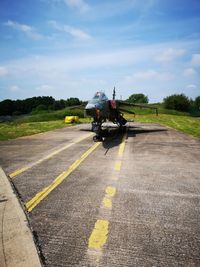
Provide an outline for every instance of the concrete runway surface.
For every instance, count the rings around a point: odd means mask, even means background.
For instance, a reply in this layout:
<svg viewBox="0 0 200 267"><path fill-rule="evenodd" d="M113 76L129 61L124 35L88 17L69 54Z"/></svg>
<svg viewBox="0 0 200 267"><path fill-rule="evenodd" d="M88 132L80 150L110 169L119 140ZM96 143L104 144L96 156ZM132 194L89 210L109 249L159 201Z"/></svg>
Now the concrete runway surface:
<svg viewBox="0 0 200 267"><path fill-rule="evenodd" d="M31 226L41 252L44 265L53 267L62 266L99 266L103 267L126 266L191 266L200 266L200 140L188 136L171 129L154 124L145 124L129 122L126 133L120 133L114 128L110 129L110 136L102 143L94 143L92 139L93 134L89 131L91 127L85 124L12 140L0 142L0 164L11 178L20 198L27 210Z"/></svg>

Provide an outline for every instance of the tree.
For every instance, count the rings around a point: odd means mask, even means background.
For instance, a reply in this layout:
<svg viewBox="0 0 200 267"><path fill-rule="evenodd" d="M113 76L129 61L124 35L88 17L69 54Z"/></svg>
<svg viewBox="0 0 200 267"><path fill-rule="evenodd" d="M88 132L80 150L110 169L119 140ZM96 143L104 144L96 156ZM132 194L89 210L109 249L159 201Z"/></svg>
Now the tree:
<svg viewBox="0 0 200 267"><path fill-rule="evenodd" d="M10 100L11 99L7 99L1 102L0 103L0 115L12 115L12 114L14 110L14 101Z"/></svg>
<svg viewBox="0 0 200 267"><path fill-rule="evenodd" d="M40 111L47 110L48 108L46 105L42 104L38 105L35 109L35 110Z"/></svg>
<svg viewBox="0 0 200 267"><path fill-rule="evenodd" d="M55 100L57 101L54 101L53 106L54 111L55 110L59 110L62 109L62 106L59 100Z"/></svg>
<svg viewBox="0 0 200 267"><path fill-rule="evenodd" d="M197 96L194 101L195 106L200 110L200 96Z"/></svg>
<svg viewBox="0 0 200 267"><path fill-rule="evenodd" d="M189 109L191 105L191 103L188 97L183 94L176 94L169 96L165 98L164 99L164 107L167 109L172 109L180 111L189 111Z"/></svg>
<svg viewBox="0 0 200 267"><path fill-rule="evenodd" d="M70 97L72 98L68 98L66 101L66 106L70 106L79 105L81 104L80 100L77 98L76 98Z"/></svg>
<svg viewBox="0 0 200 267"><path fill-rule="evenodd" d="M137 94L133 94L130 96L129 97L127 100L128 102L135 103L147 103L149 102L148 97L141 93Z"/></svg>
<svg viewBox="0 0 200 267"><path fill-rule="evenodd" d="M67 106L71 106L80 105L81 101L77 98L70 98L66 100L60 99L62 100L55 100L53 97L49 96L37 96L39 97L26 98L28 99L20 100L13 100L7 99L3 101L0 102L0 115L8 115L25 114L29 113L33 111L35 112L50 109L57 110L65 108Z"/></svg>

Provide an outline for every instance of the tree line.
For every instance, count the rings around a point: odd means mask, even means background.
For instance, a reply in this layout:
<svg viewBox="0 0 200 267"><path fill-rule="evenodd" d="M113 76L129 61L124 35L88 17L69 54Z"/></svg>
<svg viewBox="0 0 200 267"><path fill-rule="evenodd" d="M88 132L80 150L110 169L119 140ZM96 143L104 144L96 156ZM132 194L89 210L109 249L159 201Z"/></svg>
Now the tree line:
<svg viewBox="0 0 200 267"><path fill-rule="evenodd" d="M189 98L183 94L172 94L174 95L167 96L167 97L163 99L163 104L166 109L171 109L179 111L188 112L200 112L200 96L197 96L194 100ZM141 93L139 94L132 94L127 100L128 102L135 103L142 103L146 104L149 102L148 97Z"/></svg>
<svg viewBox="0 0 200 267"><path fill-rule="evenodd" d="M56 100L50 96L40 96L36 97L29 98L22 100L13 100L7 99L0 102L0 116L11 115L16 115L27 114L33 112L39 112L47 110L58 110L62 109L66 107L75 106L83 103L77 98L71 97L66 100L62 99L60 100ZM171 109L179 111L188 112L195 114L200 114L200 95L193 100L189 98L183 94L174 94L163 99L163 106L167 109ZM132 94L126 101L133 103L142 103L147 104L149 101L148 97L141 93L139 94Z"/></svg>
<svg viewBox="0 0 200 267"><path fill-rule="evenodd" d="M13 100L7 99L0 102L0 116L11 115L17 115L26 114L34 111L49 110L57 110L76 105L80 105L81 101L77 98L72 97L67 99L67 100L62 99L60 100L55 100L53 97L49 96L38 96L40 97L35 97L29 98L22 100Z"/></svg>

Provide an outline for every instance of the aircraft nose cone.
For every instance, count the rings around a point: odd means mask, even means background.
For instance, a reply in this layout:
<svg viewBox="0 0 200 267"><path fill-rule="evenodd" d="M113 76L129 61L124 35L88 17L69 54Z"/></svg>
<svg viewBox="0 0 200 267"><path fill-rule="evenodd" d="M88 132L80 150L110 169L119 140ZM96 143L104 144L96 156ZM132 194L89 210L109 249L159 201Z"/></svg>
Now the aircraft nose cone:
<svg viewBox="0 0 200 267"><path fill-rule="evenodd" d="M97 108L96 107L96 105L91 103L89 103L87 104L85 109L88 110Z"/></svg>
<svg viewBox="0 0 200 267"><path fill-rule="evenodd" d="M99 111L100 107L99 103L88 103L85 108L86 114L87 115L92 117L96 117L97 115L96 110L98 109Z"/></svg>
<svg viewBox="0 0 200 267"><path fill-rule="evenodd" d="M95 113L96 105L92 103L88 103L85 108L86 114L86 115L94 117L92 116L95 116Z"/></svg>

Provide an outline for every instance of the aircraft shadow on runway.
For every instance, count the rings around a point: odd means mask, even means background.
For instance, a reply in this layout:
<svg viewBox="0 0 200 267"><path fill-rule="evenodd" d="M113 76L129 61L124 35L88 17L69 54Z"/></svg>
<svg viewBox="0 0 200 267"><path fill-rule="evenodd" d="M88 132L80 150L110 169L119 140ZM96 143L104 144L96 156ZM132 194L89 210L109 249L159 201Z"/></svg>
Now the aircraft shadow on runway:
<svg viewBox="0 0 200 267"><path fill-rule="evenodd" d="M135 137L139 134L152 133L161 132L165 132L169 130L167 129L156 128L152 129L146 129L139 127L130 127L128 128L127 137Z"/></svg>
<svg viewBox="0 0 200 267"><path fill-rule="evenodd" d="M112 148L116 146L119 146L122 140L122 139L124 132L119 130L120 129L112 128L108 131L107 135L102 143L102 145L106 150L105 154ZM161 132L165 132L169 130L167 129L156 128L152 129L146 129L139 127L135 127L131 126L133 127L128 127L127 132L127 138L134 137L135 137L139 134L152 133Z"/></svg>

